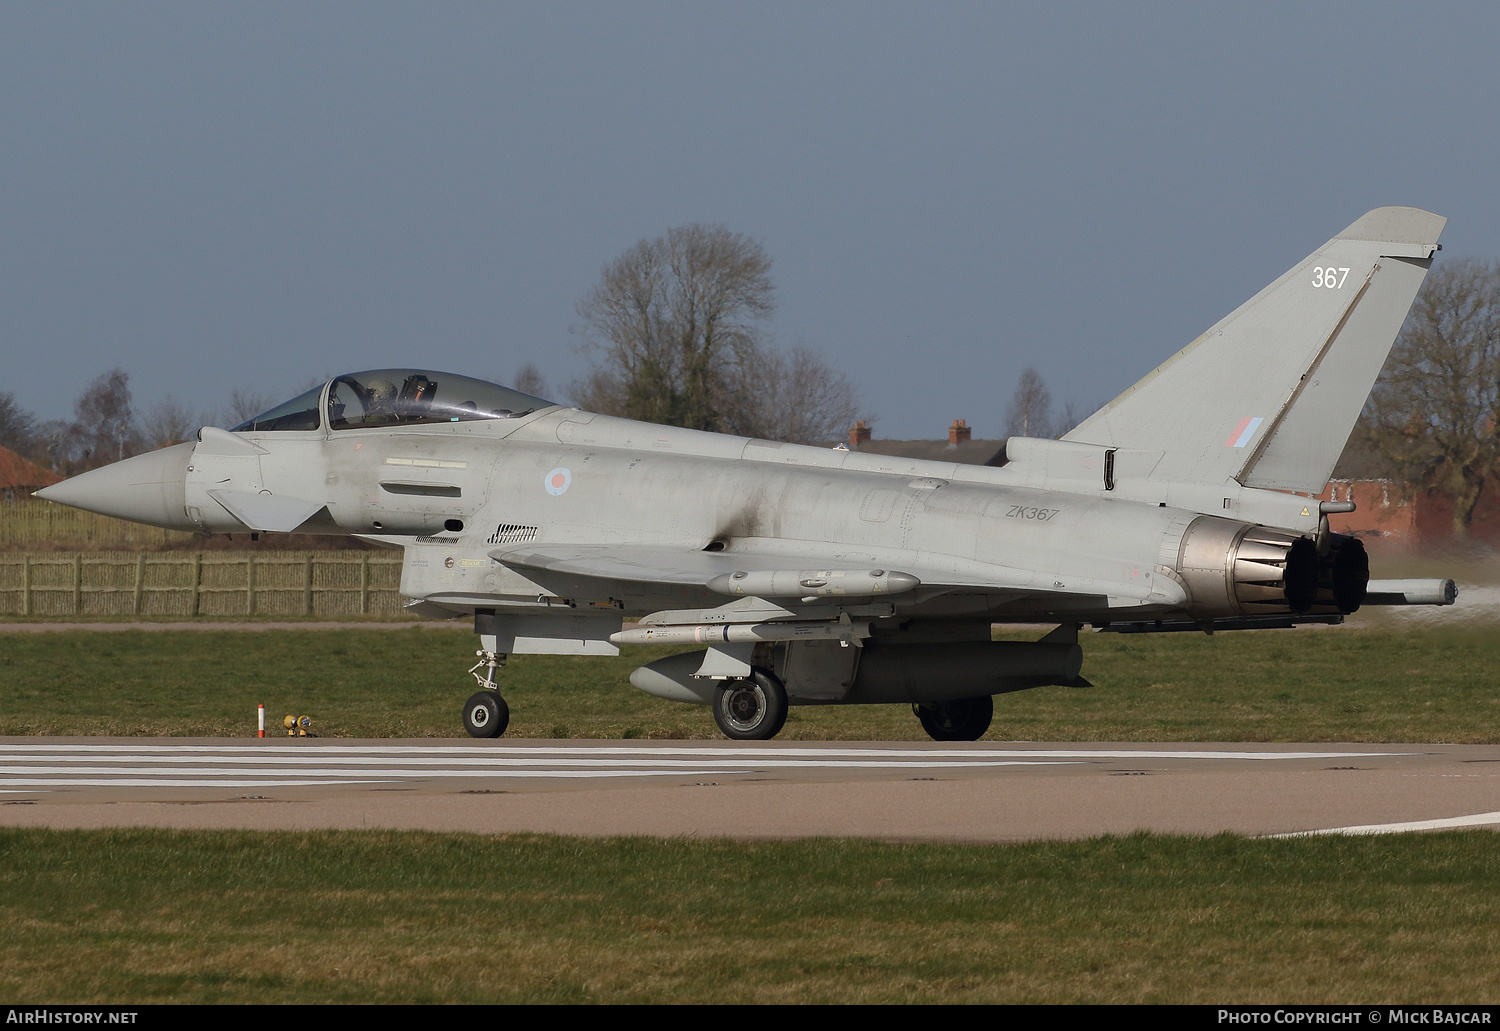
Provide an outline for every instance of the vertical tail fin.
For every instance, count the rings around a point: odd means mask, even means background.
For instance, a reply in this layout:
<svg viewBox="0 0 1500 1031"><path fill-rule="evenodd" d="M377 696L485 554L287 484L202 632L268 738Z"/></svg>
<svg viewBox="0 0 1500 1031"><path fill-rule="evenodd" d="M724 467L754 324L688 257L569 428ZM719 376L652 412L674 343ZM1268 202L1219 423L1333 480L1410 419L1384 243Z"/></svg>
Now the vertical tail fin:
<svg viewBox="0 0 1500 1031"><path fill-rule="evenodd" d="M1244 485L1317 493L1325 486L1426 273L1446 219L1416 208L1384 207L1369 212L1065 436L1069 440L1125 449L1164 452L1151 478L1184 483L1220 484L1233 477Z"/></svg>

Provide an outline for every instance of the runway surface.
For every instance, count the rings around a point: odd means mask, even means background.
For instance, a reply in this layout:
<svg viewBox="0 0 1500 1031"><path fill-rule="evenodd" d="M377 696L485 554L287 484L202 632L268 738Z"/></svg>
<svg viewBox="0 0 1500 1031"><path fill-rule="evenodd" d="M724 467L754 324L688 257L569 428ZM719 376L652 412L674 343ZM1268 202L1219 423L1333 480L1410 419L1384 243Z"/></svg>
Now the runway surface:
<svg viewBox="0 0 1500 1031"><path fill-rule="evenodd" d="M1500 746L1394 745L783 743L702 742L242 740L0 737L0 825L63 827L150 826L274 829L389 828L449 831L774 838L832 835L898 840L1006 841L1083 837L1140 830L1201 834L1376 833L1458 826L1500 826Z"/></svg>

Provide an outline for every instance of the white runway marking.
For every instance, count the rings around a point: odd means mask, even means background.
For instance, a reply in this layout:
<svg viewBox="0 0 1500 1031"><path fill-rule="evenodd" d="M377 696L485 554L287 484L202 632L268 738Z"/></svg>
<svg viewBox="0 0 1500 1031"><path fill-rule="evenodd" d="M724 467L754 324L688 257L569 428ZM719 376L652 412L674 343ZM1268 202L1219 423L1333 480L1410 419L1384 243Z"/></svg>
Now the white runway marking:
<svg viewBox="0 0 1500 1031"><path fill-rule="evenodd" d="M1500 811L1467 816L1397 823L1351 826L1273 835L1269 837L1288 838L1327 835L1375 835L1496 825L1500 825Z"/></svg>
<svg viewBox="0 0 1500 1031"><path fill-rule="evenodd" d="M1231 751L1140 749L905 748L644 746L516 745L333 745L304 742L207 745L146 742L129 744L28 742L23 744L0 744L0 791L68 787L215 787L220 788L376 784L454 779L585 779L738 775L804 770L897 771L925 772L1080 764L1110 760L1206 760L1347 759L1408 754L1400 752Z"/></svg>
<svg viewBox="0 0 1500 1031"><path fill-rule="evenodd" d="M917 765L940 767L1041 764L1044 760L989 757L994 754L970 753L964 758L929 758L933 753L907 752L900 758L867 758L858 753L842 756L806 751L794 758L779 756L766 757L754 752L719 751L700 755L692 759L600 755L597 749L582 750L572 755L556 755L542 748L523 755L490 754L498 750L475 751L466 756L429 757L394 754L369 756L351 748L311 755L295 754L297 750L282 754L268 754L254 750L237 753L196 753L182 756L159 752L106 753L95 758L112 761L146 761L168 763L243 762L251 759L262 764L302 765L333 762L348 765L397 764L404 766L596 766L625 767L640 766L683 767L701 765L706 761L776 767L854 766L862 768L884 768ZM0 769L13 769L10 764L26 762L56 762L66 756L45 753L13 754L0 752Z"/></svg>
<svg viewBox="0 0 1500 1031"><path fill-rule="evenodd" d="M38 787L91 786L100 787L234 787L323 786L396 783L402 780L423 779L432 776L475 777L475 773L424 774L419 778L397 772L384 779L358 779L336 778L303 779L287 778L246 780L241 777L206 777L199 779L179 779L160 777L114 777L97 779L65 777L8 780L4 783ZM544 774L549 779L649 776L662 775L665 771L624 771L608 774L586 771L558 771ZM500 771L481 775L487 777L537 777L534 773L523 771ZM755 770L672 771L701 774L751 773Z"/></svg>
<svg viewBox="0 0 1500 1031"><path fill-rule="evenodd" d="M821 748L669 746L592 746L564 745L486 746L482 745L418 746L273 744L179 745L170 743L130 745L76 743L62 744L0 744L0 762L13 755L32 753L87 753L176 754L205 752L226 755L307 754L448 755L477 760L496 755L525 756L690 755L720 758L739 757L741 761L757 761L764 756L799 758L819 756L859 759L870 757L895 758L917 761L939 758L983 760L996 755L1024 758L1109 759L1151 758L1164 759L1231 759L1254 760L1297 759L1333 759L1411 755L1412 751L1271 751L1107 749L1083 748L1053 749L988 748L946 749L939 748L901 749L830 747Z"/></svg>
<svg viewBox="0 0 1500 1031"><path fill-rule="evenodd" d="M504 759L465 765L463 769L434 769L418 760L380 769L366 769L361 766L380 762L374 759L352 759L342 766L275 771L258 767L255 772L281 772L303 776L333 776L355 772L382 775L398 772L410 776L431 777L485 775L552 775L560 767L585 767L580 772L594 771L596 775L612 776L630 772L683 773L731 769L746 773L768 769L811 769L834 768L869 769L940 769L1043 765L1059 765L1055 763L991 761L961 762L868 762L772 760L759 763L742 759L706 766L704 762L631 760L604 761L553 759L536 760ZM70 764L39 766L4 766L0 775L63 773L100 774L209 775L244 771L244 765L194 768L139 766L95 766ZM309 760L273 759L270 763L295 764ZM173 761L166 757L150 756L151 762ZM315 761L330 762L326 757ZM199 756L190 761L204 761Z"/></svg>

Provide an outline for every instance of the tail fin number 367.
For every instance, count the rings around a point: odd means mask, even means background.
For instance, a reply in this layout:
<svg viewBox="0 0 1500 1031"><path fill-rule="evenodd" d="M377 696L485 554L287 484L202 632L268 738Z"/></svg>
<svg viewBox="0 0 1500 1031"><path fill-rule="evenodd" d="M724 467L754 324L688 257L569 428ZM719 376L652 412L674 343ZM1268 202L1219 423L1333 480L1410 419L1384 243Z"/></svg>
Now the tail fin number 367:
<svg viewBox="0 0 1500 1031"><path fill-rule="evenodd" d="M1342 287L1350 269L1349 267L1315 267L1313 271L1312 285L1316 288L1322 288L1337 289Z"/></svg>

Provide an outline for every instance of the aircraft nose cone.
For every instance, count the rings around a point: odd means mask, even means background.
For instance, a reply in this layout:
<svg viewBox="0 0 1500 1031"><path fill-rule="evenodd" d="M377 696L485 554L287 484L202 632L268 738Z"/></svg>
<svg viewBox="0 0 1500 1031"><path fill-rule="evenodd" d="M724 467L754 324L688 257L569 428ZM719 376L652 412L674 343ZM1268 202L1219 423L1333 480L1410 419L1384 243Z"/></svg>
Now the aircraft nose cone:
<svg viewBox="0 0 1500 1031"><path fill-rule="evenodd" d="M109 516L172 529L192 530L197 528L188 521L185 508L185 483L187 467L194 445L188 441L87 472L34 492L36 497Z"/></svg>

